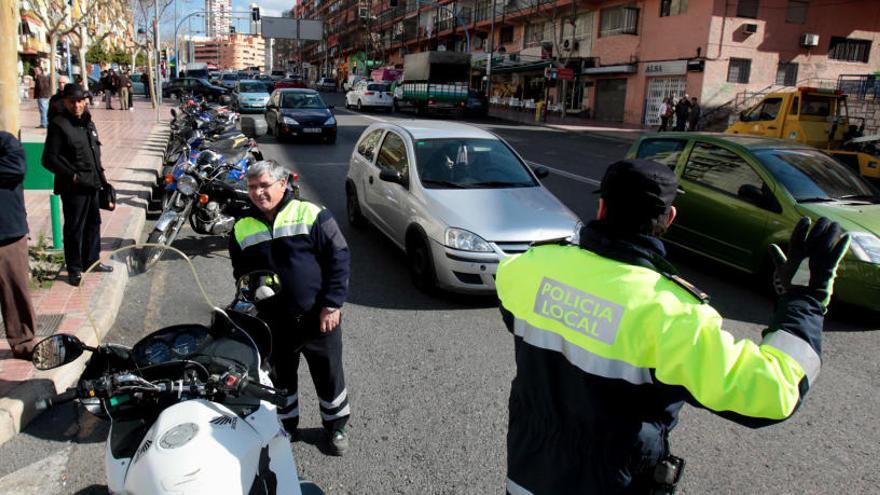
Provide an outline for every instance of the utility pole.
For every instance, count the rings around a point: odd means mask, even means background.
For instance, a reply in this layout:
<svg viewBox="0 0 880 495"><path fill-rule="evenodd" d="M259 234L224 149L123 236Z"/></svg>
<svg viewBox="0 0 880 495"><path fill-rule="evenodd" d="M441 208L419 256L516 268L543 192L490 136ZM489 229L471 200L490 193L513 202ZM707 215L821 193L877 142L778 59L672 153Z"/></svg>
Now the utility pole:
<svg viewBox="0 0 880 495"><path fill-rule="evenodd" d="M19 22L19 2L14 0L0 0L0 32L9 33L0 37L0 108L4 108L0 115L0 130L6 131L18 137L19 133L19 107L17 69L18 54L17 50L18 36L10 33L17 33Z"/></svg>
<svg viewBox="0 0 880 495"><path fill-rule="evenodd" d="M161 57L160 50L160 33L159 24L160 20L159 13L159 0L154 0L154 46L156 66L156 77L154 78L156 87L157 104L155 108L156 120L157 124L160 120L160 111L163 100L162 93Z"/></svg>
<svg viewBox="0 0 880 495"><path fill-rule="evenodd" d="M492 0L491 13L491 23L488 52L489 54L486 69L486 95L487 99L491 98L491 69L494 49L495 29L496 5L496 0Z"/></svg>

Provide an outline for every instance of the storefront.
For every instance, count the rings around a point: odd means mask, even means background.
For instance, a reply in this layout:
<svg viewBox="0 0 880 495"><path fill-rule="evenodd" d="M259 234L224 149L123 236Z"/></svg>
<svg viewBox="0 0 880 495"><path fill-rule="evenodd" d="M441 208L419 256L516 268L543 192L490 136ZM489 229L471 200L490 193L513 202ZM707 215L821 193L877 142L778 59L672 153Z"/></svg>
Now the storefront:
<svg viewBox="0 0 880 495"><path fill-rule="evenodd" d="M660 125L659 108L664 98L670 97L676 100L685 95L687 86L687 60L676 60L674 61L654 62L646 63L644 69L647 82L646 87L644 125L653 127Z"/></svg>
<svg viewBox="0 0 880 495"><path fill-rule="evenodd" d="M584 68L582 75L595 77L595 89L593 98L594 104L593 118L600 121L617 122L624 122L629 76L637 72L637 65L632 64Z"/></svg>

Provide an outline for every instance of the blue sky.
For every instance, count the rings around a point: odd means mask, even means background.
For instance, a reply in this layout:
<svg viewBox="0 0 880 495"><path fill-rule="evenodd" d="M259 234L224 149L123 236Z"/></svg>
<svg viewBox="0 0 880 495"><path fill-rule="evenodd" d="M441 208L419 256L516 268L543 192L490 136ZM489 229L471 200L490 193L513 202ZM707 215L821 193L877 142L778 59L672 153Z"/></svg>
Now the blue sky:
<svg viewBox="0 0 880 495"><path fill-rule="evenodd" d="M275 16L279 16L283 10L290 10L295 4L296 0L232 0L232 12L241 12L250 11L250 3L255 3L260 6L261 11L261 15ZM189 13L197 11L204 10L205 3L204 0L177 0L178 20ZM234 17L233 22L236 26L239 32L249 32L249 23L247 19L239 18ZM192 25L194 33L199 34L203 32L204 28L204 22L203 18L193 18ZM169 20L163 31L170 29L173 22ZM173 15L173 5L168 8L168 12ZM182 26L181 32L186 33L186 27Z"/></svg>

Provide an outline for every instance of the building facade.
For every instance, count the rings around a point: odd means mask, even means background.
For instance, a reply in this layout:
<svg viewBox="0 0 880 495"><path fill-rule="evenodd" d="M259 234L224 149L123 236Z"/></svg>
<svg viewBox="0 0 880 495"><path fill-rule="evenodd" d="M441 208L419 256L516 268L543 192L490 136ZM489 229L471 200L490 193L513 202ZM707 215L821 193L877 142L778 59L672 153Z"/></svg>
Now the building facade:
<svg viewBox="0 0 880 495"><path fill-rule="evenodd" d="M191 41L194 58L194 62L210 64L221 70L241 70L251 67L260 67L263 71L265 67L265 41L260 35L237 34L213 38L195 38Z"/></svg>
<svg viewBox="0 0 880 495"><path fill-rule="evenodd" d="M230 35L231 15L231 0L205 0L205 34L209 37L216 37Z"/></svg>

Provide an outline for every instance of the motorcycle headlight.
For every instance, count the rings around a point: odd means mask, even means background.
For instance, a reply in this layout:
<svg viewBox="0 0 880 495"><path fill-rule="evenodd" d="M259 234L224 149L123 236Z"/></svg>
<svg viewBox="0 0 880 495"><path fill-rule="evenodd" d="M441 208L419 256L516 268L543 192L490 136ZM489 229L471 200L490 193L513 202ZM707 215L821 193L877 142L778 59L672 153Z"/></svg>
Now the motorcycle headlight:
<svg viewBox="0 0 880 495"><path fill-rule="evenodd" d="M446 240L445 244L449 247L465 251L488 252L494 251L487 242L479 236L468 231L455 228L448 228L445 233Z"/></svg>
<svg viewBox="0 0 880 495"><path fill-rule="evenodd" d="M198 183L196 179L188 175L184 175L177 180L177 189L182 195L190 196L194 194L198 188Z"/></svg>
<svg viewBox="0 0 880 495"><path fill-rule="evenodd" d="M850 234L852 241L850 250L858 260L874 264L880 264L880 238L873 234L866 232L851 232Z"/></svg>
<svg viewBox="0 0 880 495"><path fill-rule="evenodd" d="M335 117L331 116L322 124L326 126L331 125L335 125L336 123Z"/></svg>
<svg viewBox="0 0 880 495"><path fill-rule="evenodd" d="M283 119L284 124L291 125L299 125L299 123L294 119L290 117L284 116Z"/></svg>

